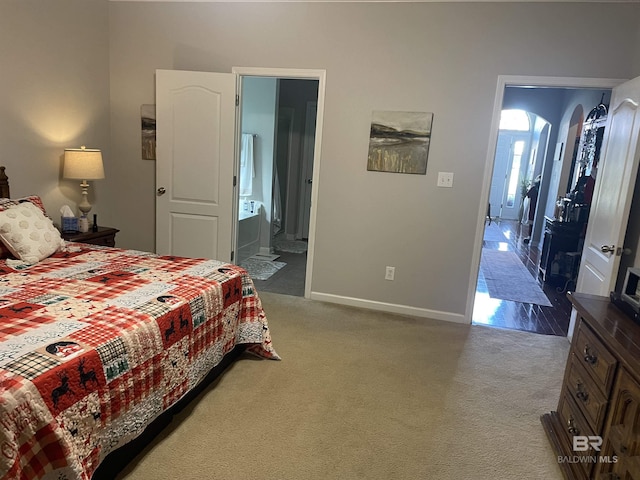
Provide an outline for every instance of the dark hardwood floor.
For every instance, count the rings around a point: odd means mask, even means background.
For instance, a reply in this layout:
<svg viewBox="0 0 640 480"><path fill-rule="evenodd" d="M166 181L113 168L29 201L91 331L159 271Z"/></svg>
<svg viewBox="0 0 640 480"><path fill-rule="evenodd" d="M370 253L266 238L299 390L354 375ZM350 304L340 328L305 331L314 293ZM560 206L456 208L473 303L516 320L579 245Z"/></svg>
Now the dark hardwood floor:
<svg viewBox="0 0 640 480"><path fill-rule="evenodd" d="M472 320L473 324L521 330L543 334L562 336L567 336L571 310L571 306L564 289L543 284L538 275L538 266L540 251L537 246L525 243L517 222L503 220L495 223L505 236L505 241L483 240L483 249L497 249L514 251L532 275L536 278L551 303L552 307L490 298L481 270L477 287Z"/></svg>

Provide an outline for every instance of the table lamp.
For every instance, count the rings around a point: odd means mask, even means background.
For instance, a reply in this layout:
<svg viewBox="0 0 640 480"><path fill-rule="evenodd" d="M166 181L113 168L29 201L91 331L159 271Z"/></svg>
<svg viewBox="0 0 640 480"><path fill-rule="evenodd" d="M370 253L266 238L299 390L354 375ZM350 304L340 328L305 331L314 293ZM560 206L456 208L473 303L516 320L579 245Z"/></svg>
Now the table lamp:
<svg viewBox="0 0 640 480"><path fill-rule="evenodd" d="M98 149L89 149L84 146L78 149L71 148L65 149L63 176L69 179L81 179L82 183L80 185L82 189L82 200L78 206L83 215L86 216L92 207L87 198L89 185L86 180L95 180L105 178L101 151Z"/></svg>

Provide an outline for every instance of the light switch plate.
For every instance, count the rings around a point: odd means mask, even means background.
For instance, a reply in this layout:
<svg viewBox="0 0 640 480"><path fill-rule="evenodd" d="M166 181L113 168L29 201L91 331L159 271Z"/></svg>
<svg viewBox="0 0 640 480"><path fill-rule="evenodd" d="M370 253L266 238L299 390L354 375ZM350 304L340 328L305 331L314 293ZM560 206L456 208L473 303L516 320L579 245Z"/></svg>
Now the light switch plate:
<svg viewBox="0 0 640 480"><path fill-rule="evenodd" d="M438 175L437 186L439 187L452 188L453 186L453 179L454 175L453 172L439 172Z"/></svg>

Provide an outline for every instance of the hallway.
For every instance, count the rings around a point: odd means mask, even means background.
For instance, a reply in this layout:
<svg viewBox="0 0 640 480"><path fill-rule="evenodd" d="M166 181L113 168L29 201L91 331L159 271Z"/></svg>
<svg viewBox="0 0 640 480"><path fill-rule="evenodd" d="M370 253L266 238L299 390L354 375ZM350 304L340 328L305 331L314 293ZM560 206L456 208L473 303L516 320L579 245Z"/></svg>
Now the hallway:
<svg viewBox="0 0 640 480"><path fill-rule="evenodd" d="M556 287L540 284L544 292L553 306L549 307L532 304L497 299L489 297L488 291L481 271L479 277L476 293L472 323L476 325L483 325L520 330L549 335L566 336L568 329L571 311L571 306L565 292L558 291ZM483 240L483 249L506 250L516 253L529 272L538 279L538 263L540 251L536 245L525 244L519 231L517 221L502 221L496 222L507 241Z"/></svg>

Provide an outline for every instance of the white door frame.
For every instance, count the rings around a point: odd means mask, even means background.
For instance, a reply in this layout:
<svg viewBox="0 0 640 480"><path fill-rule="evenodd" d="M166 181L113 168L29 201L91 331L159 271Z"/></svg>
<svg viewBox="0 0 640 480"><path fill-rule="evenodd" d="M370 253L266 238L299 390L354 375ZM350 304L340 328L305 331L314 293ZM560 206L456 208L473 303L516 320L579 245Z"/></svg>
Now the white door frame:
<svg viewBox="0 0 640 480"><path fill-rule="evenodd" d="M487 205L489 197L495 153L504 93L506 86L552 87L561 88L601 88L612 89L625 81L624 79L596 78L528 76L506 75L498 75L493 113L489 136L489 141L485 163L483 182L478 210L474 248L472 256L471 275L468 288L465 316L465 321L470 324L472 320L476 289L478 278Z"/></svg>
<svg viewBox="0 0 640 480"><path fill-rule="evenodd" d="M241 84L241 76L273 77L291 79L304 79L319 80L318 89L316 127L316 135L314 149L314 159L312 181L311 203L309 233L307 254L304 298L310 298L313 260L315 243L315 234L320 165L321 157L321 146L325 96L326 76L326 70L276 68L245 67L233 67L231 72L238 76ZM238 197L233 201L238 202Z"/></svg>
<svg viewBox="0 0 640 480"><path fill-rule="evenodd" d="M306 106L302 145L302 166L299 184L301 195L299 201L302 206L298 213L298 227L296 233L297 238L308 238L308 224L307 220L310 210L310 199L308 188L309 170L313 171L312 167L314 159L313 145L311 143L309 136L309 126L313 121L314 129L313 135L315 136L315 125L314 112L317 111L317 101L307 101Z"/></svg>

